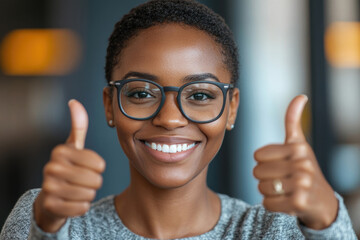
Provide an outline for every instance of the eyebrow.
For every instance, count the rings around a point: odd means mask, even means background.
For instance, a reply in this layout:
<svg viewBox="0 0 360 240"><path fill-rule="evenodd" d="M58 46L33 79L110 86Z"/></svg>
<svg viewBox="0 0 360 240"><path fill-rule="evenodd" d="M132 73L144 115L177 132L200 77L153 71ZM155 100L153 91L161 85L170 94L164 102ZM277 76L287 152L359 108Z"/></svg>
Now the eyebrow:
<svg viewBox="0 0 360 240"><path fill-rule="evenodd" d="M220 82L220 81L214 74L210 73L202 73L200 74L194 74L186 76L183 80L185 82L199 81L207 79L212 79L218 82ZM147 73L138 72L134 71L131 71L124 75L125 76L121 79L127 79L132 77L156 81L158 80L158 77L154 75Z"/></svg>
<svg viewBox="0 0 360 240"><path fill-rule="evenodd" d="M132 77L144 79L155 81L159 78L154 75L146 73L136 72L135 71L131 71L124 75L125 76L121 79L126 79Z"/></svg>
<svg viewBox="0 0 360 240"><path fill-rule="evenodd" d="M215 81L220 82L218 78L213 74L209 73L204 73L200 74L197 74L189 75L184 78L184 81L188 82L195 81L199 81L211 78L212 79L217 80Z"/></svg>

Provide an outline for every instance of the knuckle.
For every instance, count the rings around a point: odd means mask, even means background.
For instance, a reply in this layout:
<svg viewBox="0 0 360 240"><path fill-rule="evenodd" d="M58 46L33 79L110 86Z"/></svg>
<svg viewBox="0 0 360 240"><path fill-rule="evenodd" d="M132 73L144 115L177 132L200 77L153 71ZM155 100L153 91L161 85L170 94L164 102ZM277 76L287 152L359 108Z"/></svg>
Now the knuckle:
<svg viewBox="0 0 360 240"><path fill-rule="evenodd" d="M300 200L298 200L298 199L294 201L293 204L294 208L296 212L303 212L306 208L306 203L304 201Z"/></svg>
<svg viewBox="0 0 360 240"><path fill-rule="evenodd" d="M264 146L258 149L254 152L253 156L256 161L261 161L262 158L266 151L273 147L273 145L267 145L265 146Z"/></svg>
<svg viewBox="0 0 360 240"><path fill-rule="evenodd" d="M106 163L104 159L102 158L100 158L99 165L98 167L100 172L101 172L101 173L105 171L106 165Z"/></svg>
<svg viewBox="0 0 360 240"><path fill-rule="evenodd" d="M66 145L60 144L62 145L58 145L53 149L51 154L52 158L57 158L66 156L69 150L69 149Z"/></svg>
<svg viewBox="0 0 360 240"><path fill-rule="evenodd" d="M88 194L89 196L89 200L93 200L96 196L96 191L94 190L90 190Z"/></svg>
<svg viewBox="0 0 360 240"><path fill-rule="evenodd" d="M257 160L259 159L259 157L261 149L259 149L255 151L253 155L254 159Z"/></svg>
<svg viewBox="0 0 360 240"><path fill-rule="evenodd" d="M295 211L296 212L301 212L305 211L307 207L306 194L305 194L301 192L298 193L293 195L291 200L293 208Z"/></svg>
<svg viewBox="0 0 360 240"><path fill-rule="evenodd" d="M51 168L51 163L48 163L44 166L43 171L43 176L45 176L50 175L51 171L52 170L48 168Z"/></svg>
<svg viewBox="0 0 360 240"><path fill-rule="evenodd" d="M253 157L256 162L259 162L260 161L258 155L260 155L256 152L258 151L254 152Z"/></svg>
<svg viewBox="0 0 360 240"><path fill-rule="evenodd" d="M99 156L97 155L98 156L94 159L96 160L95 163L95 167L97 172L101 173L105 170L106 164L105 160Z"/></svg>
<svg viewBox="0 0 360 240"><path fill-rule="evenodd" d="M100 188L102 186L103 180L102 176L100 175L98 175L95 180L94 183L96 189Z"/></svg>
<svg viewBox="0 0 360 240"><path fill-rule="evenodd" d="M86 212L90 209L91 205L90 202L85 202L83 206L84 211Z"/></svg>
<svg viewBox="0 0 360 240"><path fill-rule="evenodd" d="M45 177L47 175L51 176L58 175L62 172L63 172L63 168L61 164L54 162L49 162L44 168L43 172Z"/></svg>
<svg viewBox="0 0 360 240"><path fill-rule="evenodd" d="M304 158L297 161L296 160L295 167L297 171L299 171L306 172L311 174L314 173L314 165L312 161L308 158Z"/></svg>
<svg viewBox="0 0 360 240"><path fill-rule="evenodd" d="M292 145L293 155L294 156L302 156L307 153L307 144L305 143L295 143Z"/></svg>
<svg viewBox="0 0 360 240"><path fill-rule="evenodd" d="M53 198L46 197L43 202L43 205L44 209L52 213L55 213L57 208L57 206L53 200Z"/></svg>
<svg viewBox="0 0 360 240"><path fill-rule="evenodd" d="M43 172L44 176L51 175L53 175L54 170L55 166L54 166L55 164L51 162L47 163L49 164L46 164L43 170Z"/></svg>
<svg viewBox="0 0 360 240"><path fill-rule="evenodd" d="M90 206L91 206L89 202L85 201L79 204L78 213L77 211L76 215L82 215L86 213L90 208Z"/></svg>
<svg viewBox="0 0 360 240"><path fill-rule="evenodd" d="M44 181L43 185L42 186L42 190L46 193L51 194L49 193L53 193L57 191L58 187L57 185L50 181Z"/></svg>
<svg viewBox="0 0 360 240"><path fill-rule="evenodd" d="M297 188L305 189L310 189L312 185L312 177L308 174L296 174L295 177L295 186L296 184Z"/></svg>
<svg viewBox="0 0 360 240"><path fill-rule="evenodd" d="M257 167L254 167L253 172L254 177L258 179L259 179L260 175L259 174L259 165L255 166Z"/></svg>

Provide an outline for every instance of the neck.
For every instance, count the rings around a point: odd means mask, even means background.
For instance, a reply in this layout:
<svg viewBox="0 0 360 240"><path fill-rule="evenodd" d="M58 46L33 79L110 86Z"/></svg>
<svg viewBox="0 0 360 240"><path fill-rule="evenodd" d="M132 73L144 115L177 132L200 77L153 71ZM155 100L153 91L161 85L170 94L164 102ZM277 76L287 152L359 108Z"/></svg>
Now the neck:
<svg viewBox="0 0 360 240"><path fill-rule="evenodd" d="M134 178L132 168L132 181L128 188L121 194L116 197L115 202L118 213L122 221L130 230L139 235L150 238L167 239L188 237L202 234L212 229L216 224L220 215L220 201L216 194L209 189L206 184L206 169L195 178L183 186L169 189L160 188L153 185L143 178Z"/></svg>

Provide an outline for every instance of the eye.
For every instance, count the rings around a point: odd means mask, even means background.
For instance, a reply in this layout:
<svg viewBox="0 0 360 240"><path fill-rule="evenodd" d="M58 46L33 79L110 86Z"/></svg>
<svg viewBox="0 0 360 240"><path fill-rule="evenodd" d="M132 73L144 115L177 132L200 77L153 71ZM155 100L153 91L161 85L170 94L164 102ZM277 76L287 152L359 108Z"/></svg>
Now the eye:
<svg viewBox="0 0 360 240"><path fill-rule="evenodd" d="M196 93L195 93L190 96L189 97L188 99L199 101L204 101L209 99L213 99L215 98L210 95L202 92L198 92Z"/></svg>
<svg viewBox="0 0 360 240"><path fill-rule="evenodd" d="M134 91L127 94L128 98L129 97L140 99L149 98L154 97L151 94L145 91Z"/></svg>

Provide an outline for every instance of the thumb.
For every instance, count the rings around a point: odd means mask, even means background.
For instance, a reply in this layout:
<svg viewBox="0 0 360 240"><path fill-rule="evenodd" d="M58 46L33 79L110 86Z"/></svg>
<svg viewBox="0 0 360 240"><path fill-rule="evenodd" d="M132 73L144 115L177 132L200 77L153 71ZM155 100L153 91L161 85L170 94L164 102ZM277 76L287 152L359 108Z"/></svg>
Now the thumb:
<svg viewBox="0 0 360 240"><path fill-rule="evenodd" d="M74 145L76 149L83 149L85 144L85 140L88 128L88 115L86 110L82 104L78 101L73 99L68 102L69 110L70 108L71 122L71 131L69 136L66 142L68 144L72 144Z"/></svg>
<svg viewBox="0 0 360 240"><path fill-rule="evenodd" d="M285 118L285 130L286 134L285 143L289 143L302 142L306 141L301 125L301 117L305 106L309 98L305 95L298 95L291 101L287 109L286 115Z"/></svg>

